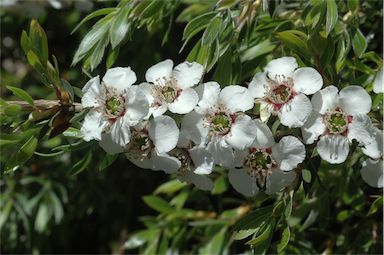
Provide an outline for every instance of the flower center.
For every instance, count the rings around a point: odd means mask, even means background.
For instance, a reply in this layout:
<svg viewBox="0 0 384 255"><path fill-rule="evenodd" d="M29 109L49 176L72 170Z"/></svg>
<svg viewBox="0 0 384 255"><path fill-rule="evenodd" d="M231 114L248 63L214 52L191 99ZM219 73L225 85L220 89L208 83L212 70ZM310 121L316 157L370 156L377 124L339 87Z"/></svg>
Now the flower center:
<svg viewBox="0 0 384 255"><path fill-rule="evenodd" d="M125 111L124 103L124 99L123 97L113 96L107 99L105 103L106 109L106 111L110 118L115 118L121 116Z"/></svg>
<svg viewBox="0 0 384 255"><path fill-rule="evenodd" d="M348 128L348 116L344 113L340 111L332 111L334 112L329 112L325 114L324 119L325 124L330 134L341 134L345 132Z"/></svg>
<svg viewBox="0 0 384 255"><path fill-rule="evenodd" d="M289 101L290 100L293 93L292 88L289 86L285 84L281 84L271 89L268 97L272 103L277 104L283 104Z"/></svg>
<svg viewBox="0 0 384 255"><path fill-rule="evenodd" d="M210 126L210 131L216 134L224 135L228 133L229 133L231 126L233 122L233 116L230 115L230 114L223 112L219 112L209 117L210 121L209 120Z"/></svg>
<svg viewBox="0 0 384 255"><path fill-rule="evenodd" d="M128 148L132 154L133 153L137 154L140 156L148 157L150 153L152 148L154 147L152 142L148 134L145 129L138 131L134 129L133 129L131 133L131 139L129 145L128 143Z"/></svg>
<svg viewBox="0 0 384 255"><path fill-rule="evenodd" d="M259 188L264 189L266 184L266 180L268 176L272 173L272 168L276 166L276 161L273 159L271 154L272 152L270 148L264 149L259 149L252 147L254 148L249 148L249 153L244 162L244 166L251 177L254 178L256 183Z"/></svg>
<svg viewBox="0 0 384 255"><path fill-rule="evenodd" d="M155 98L157 98L160 102L173 103L179 95L181 90L177 88L177 83L174 78L168 79L163 78L157 80L157 85L154 86L154 92Z"/></svg>
<svg viewBox="0 0 384 255"><path fill-rule="evenodd" d="M179 170L178 169L178 174L183 175L185 172L190 171L191 171L193 166L194 166L193 162L187 150L180 148L176 148L169 152L169 154L174 157L175 157L181 162L181 166Z"/></svg>

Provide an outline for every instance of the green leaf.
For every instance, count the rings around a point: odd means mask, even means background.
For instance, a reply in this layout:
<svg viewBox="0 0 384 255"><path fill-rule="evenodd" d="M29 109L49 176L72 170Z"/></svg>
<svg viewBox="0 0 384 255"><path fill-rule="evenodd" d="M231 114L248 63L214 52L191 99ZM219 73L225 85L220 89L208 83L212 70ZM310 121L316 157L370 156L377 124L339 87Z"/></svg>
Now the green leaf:
<svg viewBox="0 0 384 255"><path fill-rule="evenodd" d="M353 49L355 53L355 55L359 58L362 56L365 51L367 47L367 43L365 38L360 29L357 29L354 35L353 34L352 43Z"/></svg>
<svg viewBox="0 0 384 255"><path fill-rule="evenodd" d="M44 231L48 222L50 218L48 205L44 203L41 203L38 210L35 221L34 226L36 231L41 233L42 232Z"/></svg>
<svg viewBox="0 0 384 255"><path fill-rule="evenodd" d="M110 41L113 49L123 40L127 33L130 26L128 19L129 9L125 8L122 8L117 14L114 18L111 25L111 29L109 30L110 34Z"/></svg>
<svg viewBox="0 0 384 255"><path fill-rule="evenodd" d="M256 245L254 246L260 245L268 240L272 233L272 228L271 224L267 224L265 228L261 231L262 233L255 238L247 242L246 244L251 245Z"/></svg>
<svg viewBox="0 0 384 255"><path fill-rule="evenodd" d="M17 105L6 105L8 106L2 107L4 114L10 117L12 117L16 116L20 114L22 109L21 106Z"/></svg>
<svg viewBox="0 0 384 255"><path fill-rule="evenodd" d="M229 48L226 53L219 58L217 67L216 68L214 74L214 80L218 82L220 84L231 84L232 82L232 71L233 73L232 66L232 52Z"/></svg>
<svg viewBox="0 0 384 255"><path fill-rule="evenodd" d="M153 209L159 212L164 213L170 213L174 210L168 203L168 202L161 198L154 196L144 196L143 199L146 204Z"/></svg>
<svg viewBox="0 0 384 255"><path fill-rule="evenodd" d="M335 0L327 0L327 6L326 25L326 36L328 36L334 27L338 19L338 12L337 5Z"/></svg>
<svg viewBox="0 0 384 255"><path fill-rule="evenodd" d="M202 30L208 26L209 22L216 14L215 12L210 12L199 16L190 21L186 26L183 33L183 37L182 40L185 40L184 45L195 35Z"/></svg>
<svg viewBox="0 0 384 255"><path fill-rule="evenodd" d="M159 193L171 194L176 192L187 185L186 183L182 182L181 182L177 179L175 179L164 183L157 188L154 192L154 194L161 194Z"/></svg>
<svg viewBox="0 0 384 255"><path fill-rule="evenodd" d="M1 206L0 223L0 229L3 229L3 226L6 221L7 221L9 214L10 213L12 208L13 202L10 198L6 203L4 202L6 201L2 200ZM5 203L5 206L4 204Z"/></svg>
<svg viewBox="0 0 384 255"><path fill-rule="evenodd" d="M220 231L216 233L213 237L202 250L204 251L199 253L206 254L222 254L222 251L225 245L224 243L227 230L227 227L223 227Z"/></svg>
<svg viewBox="0 0 384 255"><path fill-rule="evenodd" d="M29 38L27 32L23 30L21 37L21 42L20 40L21 46L22 48L25 54L26 54L30 51L32 46L31 45L30 39Z"/></svg>
<svg viewBox="0 0 384 255"><path fill-rule="evenodd" d="M50 199L52 203L53 211L54 218L57 225L60 221L61 221L64 215L64 212L62 204L57 196L54 192L50 192L49 195L50 195Z"/></svg>
<svg viewBox="0 0 384 255"><path fill-rule="evenodd" d="M342 69L344 67L347 53L346 50L345 43L344 39L340 39L337 46L337 58L335 66L336 68L336 72L339 73Z"/></svg>
<svg viewBox="0 0 384 255"><path fill-rule="evenodd" d="M108 31L110 25L109 20L111 19L105 19L108 17L106 17L102 20L95 24L92 28L86 35L81 42L78 49L77 50L73 59L72 65L74 65L84 58L89 51L93 49L93 47L103 39L105 35Z"/></svg>
<svg viewBox="0 0 384 255"><path fill-rule="evenodd" d="M309 170L305 169L303 169L302 172L302 176L303 180L307 183L311 183L311 172Z"/></svg>
<svg viewBox="0 0 384 255"><path fill-rule="evenodd" d="M300 31L294 30L287 30L277 33L277 35L278 39L289 48L296 52L297 54L306 58L306 59L310 59L309 48L308 50L307 39L307 35Z"/></svg>
<svg viewBox="0 0 384 255"><path fill-rule="evenodd" d="M20 149L17 153L16 156L16 161L20 163L28 160L33 154L36 148L38 143L38 139L36 137L32 136L27 141Z"/></svg>
<svg viewBox="0 0 384 255"><path fill-rule="evenodd" d="M347 5L350 11L353 13L358 9L359 5L359 0L347 0Z"/></svg>
<svg viewBox="0 0 384 255"><path fill-rule="evenodd" d="M202 44L204 45L208 45L212 44L215 40L220 34L222 30L223 22L222 17L220 16L216 16L210 21L206 29L203 34L202 39Z"/></svg>
<svg viewBox="0 0 384 255"><path fill-rule="evenodd" d="M215 195L216 194L220 194L224 192L228 189L228 184L226 176L222 175L215 180L213 189L212 189L211 193Z"/></svg>
<svg viewBox="0 0 384 255"><path fill-rule="evenodd" d="M74 92L73 88L67 80L63 79L61 79L61 83L64 89L68 94L70 98L70 102L74 102Z"/></svg>
<svg viewBox="0 0 384 255"><path fill-rule="evenodd" d="M104 52L108 42L108 37L106 36L100 40L93 51L89 59L91 71L95 69L98 66L102 59L104 55Z"/></svg>
<svg viewBox="0 0 384 255"><path fill-rule="evenodd" d="M143 19L149 18L153 16L162 9L162 7L166 1L150 1L150 3L141 13L140 18Z"/></svg>
<svg viewBox="0 0 384 255"><path fill-rule="evenodd" d="M101 161L98 166L99 171L101 171L107 168L118 158L118 154L113 154L111 155L107 154Z"/></svg>
<svg viewBox="0 0 384 255"><path fill-rule="evenodd" d="M35 68L38 72L43 73L44 71L43 67L40 61L38 56L32 51L29 51L27 54L27 59L30 65Z"/></svg>
<svg viewBox="0 0 384 255"><path fill-rule="evenodd" d="M137 232L130 237L124 244L124 248L129 249L133 249L137 248L141 246L147 242L152 240L159 234L159 230L157 229L147 229L149 230L144 230Z"/></svg>
<svg viewBox="0 0 384 255"><path fill-rule="evenodd" d="M70 171L70 175L74 175L78 174L87 168L90 163L92 158L92 153L90 149L89 151L85 156L85 157L76 163L75 164Z"/></svg>
<svg viewBox="0 0 384 255"><path fill-rule="evenodd" d="M277 249L278 253L281 253L287 245L289 243L290 237L290 230L289 226L285 226L287 227L283 230L282 235L282 236L279 243L278 242Z"/></svg>
<svg viewBox="0 0 384 255"><path fill-rule="evenodd" d="M377 211L383 207L383 198L382 196L378 198L372 203L372 204L369 210L368 215L368 216L371 215L375 214Z"/></svg>
<svg viewBox="0 0 384 255"><path fill-rule="evenodd" d="M253 229L258 227L264 222L269 219L274 207L272 206L268 206L260 208L259 208L249 213L242 218L238 220L234 226L234 230L242 230Z"/></svg>
<svg viewBox="0 0 384 255"><path fill-rule="evenodd" d="M233 236L234 240L241 240L246 238L255 233L258 229L259 228L254 228L256 229L251 229L235 231Z"/></svg>
<svg viewBox="0 0 384 255"><path fill-rule="evenodd" d="M116 61L119 55L120 47L116 47L116 48L112 50L112 48L110 51L107 58L106 63L106 68L108 69L112 67Z"/></svg>
<svg viewBox="0 0 384 255"><path fill-rule="evenodd" d="M29 37L32 46L38 55L39 58L43 66L46 66L48 59L48 44L46 35L44 31L37 21L36 20L32 20L30 24Z"/></svg>
<svg viewBox="0 0 384 255"><path fill-rule="evenodd" d="M91 13L91 14L88 15L74 28L71 33L72 34L81 26L88 21L96 17L109 14L116 10L116 8L103 8Z"/></svg>

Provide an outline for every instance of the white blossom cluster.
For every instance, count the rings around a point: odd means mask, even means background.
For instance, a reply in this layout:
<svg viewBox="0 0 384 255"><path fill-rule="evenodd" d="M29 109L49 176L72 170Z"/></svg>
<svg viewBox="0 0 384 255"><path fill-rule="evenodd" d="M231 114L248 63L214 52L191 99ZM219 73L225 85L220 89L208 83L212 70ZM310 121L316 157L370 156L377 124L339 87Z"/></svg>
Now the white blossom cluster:
<svg viewBox="0 0 384 255"><path fill-rule="evenodd" d="M295 178L298 165L303 162L306 156L305 144L316 144L318 154L324 160L332 164L342 163L346 160L352 140L356 140L364 153L371 158L364 163L361 172L363 179L372 187L382 187L383 132L374 127L368 115L372 104L369 94L360 86L351 85L339 90L334 86L323 87L322 77L313 67L299 67L294 57L282 57L269 62L262 72L256 73L248 87L236 85L223 86L213 81L202 83L204 67L196 62L184 62L174 67L173 60L165 60L149 68L145 76L146 82L134 86L137 79L130 67L118 67L109 69L101 80L98 76L91 79L83 88L82 106L89 110L82 125L81 131L85 141L97 140L102 148L109 154L124 153L131 162L142 168L157 170L173 173L182 181L192 183L197 187L204 190L211 190L214 185L208 176L217 164L229 170L228 177L230 182L235 189L246 196L251 196L263 189L268 195L279 191L291 184ZM271 114L278 116L281 124L289 128L300 128L302 137L287 135L275 141L271 130L266 123ZM260 104L260 110L255 112L255 102ZM260 115L260 119L251 117Z"/></svg>

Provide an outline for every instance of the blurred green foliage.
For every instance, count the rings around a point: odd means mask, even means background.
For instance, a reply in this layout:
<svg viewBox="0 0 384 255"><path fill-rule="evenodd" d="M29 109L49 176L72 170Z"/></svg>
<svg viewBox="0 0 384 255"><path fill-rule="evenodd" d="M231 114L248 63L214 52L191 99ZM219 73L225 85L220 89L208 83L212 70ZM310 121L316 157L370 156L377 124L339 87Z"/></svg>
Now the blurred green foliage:
<svg viewBox="0 0 384 255"><path fill-rule="evenodd" d="M295 183L283 193L273 196L260 193L254 198L246 199L238 194L229 186L224 169L216 168L214 172L215 186L211 194L197 190L172 178L168 180L163 173L146 171L133 166L122 156L107 156L96 143L86 143L79 139L79 121L83 113L70 114L67 107L30 117L18 107L1 100L0 160L2 172L0 206L1 250L5 253L139 253L147 254L186 253L194 254L263 253L301 254L318 253L380 253L382 249L382 191L368 187L359 176L362 161L366 158L357 147L353 146L350 160L340 165L331 165L321 161L312 147ZM131 66L142 81L146 69L160 60L170 58L177 63L185 60L201 62L207 69L206 80L213 79L224 85L245 83L270 60L277 57L291 55L301 64L315 67L322 75L326 85L334 84L340 88L352 84L360 84L370 93L375 75L382 66L382 2L350 0L272 1L248 1L226 0L217 1L174 0L170 1L140 1L94 2L92 13L84 13L72 7L61 10L50 9L37 19L41 25L6 8L0 11L2 35L1 98L22 100L31 104L31 99L57 99L69 107L81 97L80 89L88 79L86 74L101 75L111 66ZM382 126L383 110L383 94L372 94L373 109L369 117ZM276 132L279 122L272 118L269 123L278 138L287 130L280 129Z"/></svg>

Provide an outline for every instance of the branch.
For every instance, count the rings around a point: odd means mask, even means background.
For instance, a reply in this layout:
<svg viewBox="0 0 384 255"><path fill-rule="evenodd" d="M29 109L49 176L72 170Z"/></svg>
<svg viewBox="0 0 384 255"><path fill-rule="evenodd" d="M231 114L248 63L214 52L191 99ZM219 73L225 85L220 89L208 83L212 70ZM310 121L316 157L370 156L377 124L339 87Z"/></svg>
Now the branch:
<svg viewBox="0 0 384 255"><path fill-rule="evenodd" d="M81 103L74 103L70 106L65 106L61 104L59 100L47 100L42 99L38 100L34 100L34 106L33 106L28 103L24 101L5 101L10 105L18 105L20 106L22 111L29 112L31 112L37 109L40 110L47 110L58 107L62 108L67 107L69 111L76 112L81 112L83 109Z"/></svg>

